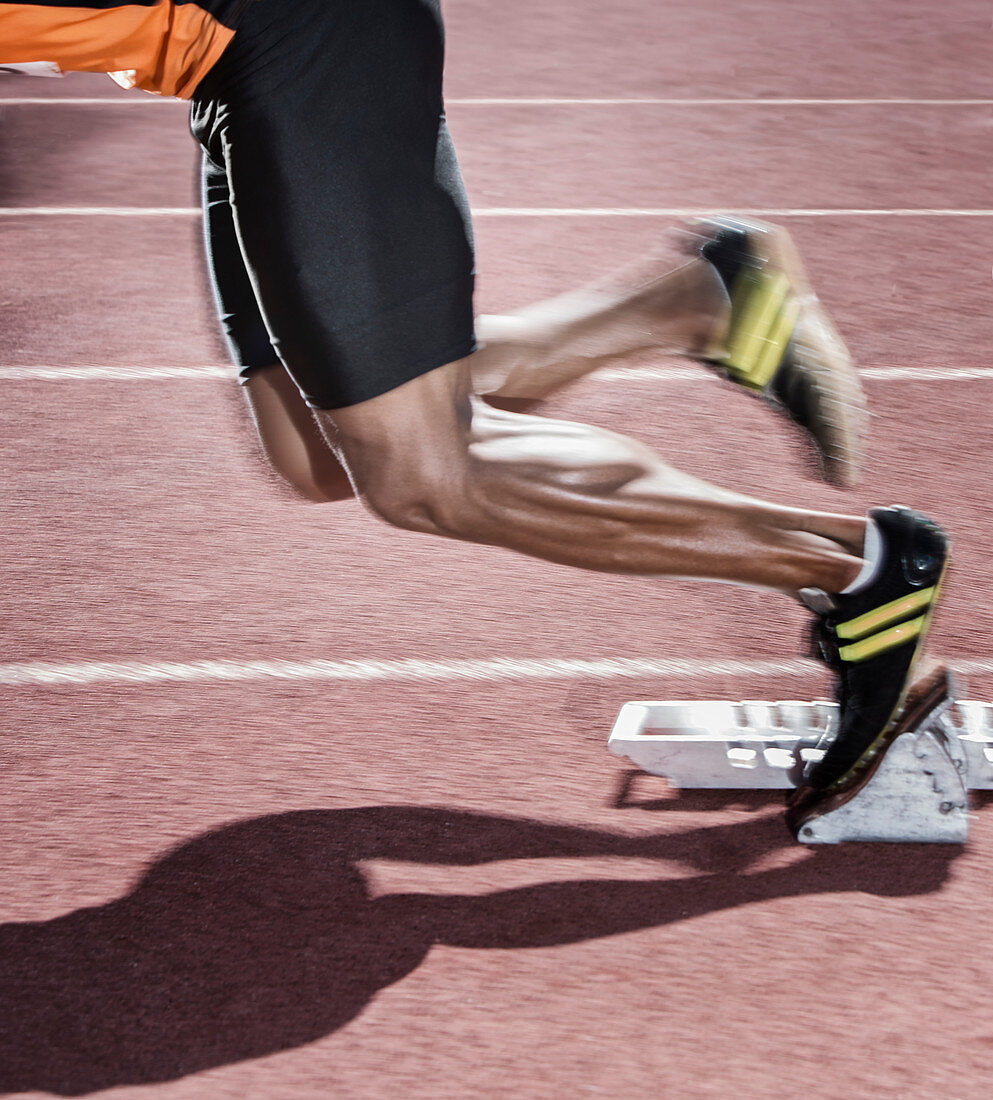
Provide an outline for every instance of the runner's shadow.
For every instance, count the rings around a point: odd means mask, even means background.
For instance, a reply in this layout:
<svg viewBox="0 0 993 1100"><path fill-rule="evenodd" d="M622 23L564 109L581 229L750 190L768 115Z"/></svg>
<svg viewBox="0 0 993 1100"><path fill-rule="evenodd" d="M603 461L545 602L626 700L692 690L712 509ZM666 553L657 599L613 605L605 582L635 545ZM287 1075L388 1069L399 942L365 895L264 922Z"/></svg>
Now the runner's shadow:
<svg viewBox="0 0 993 1100"><path fill-rule="evenodd" d="M934 891L944 882L957 847L864 846L806 852L797 864L748 874L742 870L756 858L791 843L778 815L643 838L444 809L370 807L336 811L303 811L246 820L193 839L154 862L129 895L48 921L0 925L0 1093L42 1090L70 1097L117 1086L169 1081L198 1071L301 1046L327 1035L354 1018L378 991L412 973L435 943L487 949L564 944L665 924L766 899L839 891L914 895ZM555 859L606 856L654 858L706 870L686 876L662 867L657 881L560 881L472 896L418 893L371 896L359 862L372 859L467 866L505 859Z"/></svg>

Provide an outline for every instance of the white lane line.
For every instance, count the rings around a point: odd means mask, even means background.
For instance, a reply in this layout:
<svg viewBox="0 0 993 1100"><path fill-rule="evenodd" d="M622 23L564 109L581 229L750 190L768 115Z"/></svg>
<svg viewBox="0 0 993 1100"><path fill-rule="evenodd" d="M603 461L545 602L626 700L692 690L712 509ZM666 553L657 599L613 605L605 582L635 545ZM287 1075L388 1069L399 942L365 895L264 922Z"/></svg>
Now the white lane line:
<svg viewBox="0 0 993 1100"><path fill-rule="evenodd" d="M497 207L473 208L473 217L568 218L664 217L679 218L733 214L744 217L772 218L777 217L992 217L993 209L930 208L764 208L742 209L729 205L721 207L692 207L670 208L636 207L559 207L553 208ZM188 217L201 215L200 207L44 207L0 207L0 217L95 216L130 217Z"/></svg>
<svg viewBox="0 0 993 1100"><path fill-rule="evenodd" d="M582 679L611 679L656 676L691 678L726 676L773 677L783 675L808 675L821 667L812 660L690 660L655 658L573 659L528 660L495 658L465 661L397 660L350 661L231 661L209 660L186 662L41 662L0 664L0 686L35 686L223 682L250 682L280 680L313 681L484 681ZM963 660L952 664L961 675L993 672L993 660Z"/></svg>
<svg viewBox="0 0 993 1100"><path fill-rule="evenodd" d="M235 367L221 365L199 366L158 366L142 367L120 366L37 366L0 367L0 381L142 381L173 380L232 380L238 375ZM928 367L867 367L858 372L865 381L980 381L993 380L993 367L948 368ZM593 381L689 381L707 383L720 381L718 376L699 366L671 367L605 368L590 376Z"/></svg>
<svg viewBox="0 0 993 1100"><path fill-rule="evenodd" d="M735 661L700 662L681 660L638 659L574 660L522 660L495 658L472 661L381 660L373 661L256 661L126 662L20 663L0 664L0 685L12 686L27 685L283 680L334 681L422 680L433 681L467 680L488 681L573 678L582 677L611 678L650 675L686 675L738 674L769 675L810 672L815 666L812 662L799 660L752 662Z"/></svg>
<svg viewBox="0 0 993 1100"><path fill-rule="evenodd" d="M72 216L154 217L197 216L201 214L201 207L64 207L47 206L43 207L11 207L0 208L1 217Z"/></svg>
<svg viewBox="0 0 993 1100"><path fill-rule="evenodd" d="M127 97L0 97L0 108L7 106L129 106L145 104L168 103L189 108L188 101L156 95L143 95Z"/></svg>
<svg viewBox="0 0 993 1100"><path fill-rule="evenodd" d="M859 370L859 375L863 380L884 381L960 381L993 380L993 367L955 368L909 367L867 367ZM591 376L594 380L610 381L623 380L642 380L665 381L685 380L702 381L719 381L718 376L695 367L645 367L641 368L605 368Z"/></svg>
<svg viewBox="0 0 993 1100"><path fill-rule="evenodd" d="M951 99L902 97L886 98L793 98L759 97L753 98L731 97L674 98L657 97L448 97L445 106L655 106L678 107L740 106L755 107L808 106L917 106L960 107L993 106L993 98L955 98ZM137 95L125 97L15 97L0 98L0 106L128 106L165 103L188 108L188 101L168 97L149 95Z"/></svg>
<svg viewBox="0 0 993 1100"><path fill-rule="evenodd" d="M813 106L993 106L993 100L978 98L948 99L906 98L778 98L771 97L747 98L716 97L692 98L620 97L614 98L556 97L482 97L446 98L446 105L475 106L656 106L677 107L741 106L756 107Z"/></svg>
<svg viewBox="0 0 993 1100"><path fill-rule="evenodd" d="M984 380L993 378L993 368L987 367L961 368L949 368L945 369L922 367L877 367L860 370L860 376L877 380L935 381L958 380Z"/></svg>
<svg viewBox="0 0 993 1100"><path fill-rule="evenodd" d="M236 368L228 366L206 366L192 367L170 366L135 367L125 366L25 366L21 367L0 367L0 380L18 381L29 380L58 381L74 380L91 381L147 381L181 379L206 380L220 379L229 380L237 376Z"/></svg>
<svg viewBox="0 0 993 1100"><path fill-rule="evenodd" d="M566 207L550 208L501 207L487 208L474 208L472 214L476 217L557 217L563 218L654 217L668 217L679 218L727 214L732 208L704 208L603 207L581 208ZM733 213L745 217L863 217L880 216L913 217L993 217L993 209L867 208L761 208L747 209L733 208Z"/></svg>

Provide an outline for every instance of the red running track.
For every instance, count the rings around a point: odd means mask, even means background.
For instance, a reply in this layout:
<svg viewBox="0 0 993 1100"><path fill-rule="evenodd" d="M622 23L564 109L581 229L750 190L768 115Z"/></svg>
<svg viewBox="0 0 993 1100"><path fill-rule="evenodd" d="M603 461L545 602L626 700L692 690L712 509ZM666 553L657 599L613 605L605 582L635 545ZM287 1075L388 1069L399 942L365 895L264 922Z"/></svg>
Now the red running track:
<svg viewBox="0 0 993 1100"><path fill-rule="evenodd" d="M101 77L0 83L0 159L3 606L0 948L0 1092L29 1095L314 1098L618 1095L634 1097L986 1099L992 1086L991 967L985 949L993 817L980 802L967 849L867 846L812 852L791 844L776 797L674 792L607 755L605 741L618 706L628 698L811 697L829 688L816 666L799 659L802 615L760 594L701 585L587 575L498 552L389 531L349 505L327 510L290 501L261 472L233 384L208 368L224 362L199 261L192 146L182 105L123 94ZM448 0L450 116L477 216L482 312L511 308L633 258L683 208L787 211L818 287L859 358L876 417L866 486L844 495L814 480L788 427L746 396L672 361L643 357L556 400L549 411L634 433L692 472L787 502L850 510L901 499L936 513L956 534L956 560L934 645L969 672L970 696L993 699L993 603L988 594L993 221L987 196L993 48L987 4L903 2L672 4ZM608 662L599 673L551 674L562 659ZM620 677L621 659L654 660L657 673ZM506 661L504 679L472 679L491 660ZM81 213L126 204L144 213Z"/></svg>

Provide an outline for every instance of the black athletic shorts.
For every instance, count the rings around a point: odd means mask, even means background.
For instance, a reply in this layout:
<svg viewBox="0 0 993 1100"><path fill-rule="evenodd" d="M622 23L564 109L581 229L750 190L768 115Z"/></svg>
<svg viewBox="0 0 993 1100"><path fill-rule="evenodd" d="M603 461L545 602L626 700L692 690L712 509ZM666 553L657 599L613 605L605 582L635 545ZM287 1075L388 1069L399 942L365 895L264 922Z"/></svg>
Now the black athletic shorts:
<svg viewBox="0 0 993 1100"><path fill-rule="evenodd" d="M443 33L438 0L250 0L241 17L234 40L194 93L190 128L204 150L203 198L207 244L222 324L242 375L281 360L311 407L335 409L366 400L475 350L472 309L473 255L469 210L445 120L442 95Z"/></svg>

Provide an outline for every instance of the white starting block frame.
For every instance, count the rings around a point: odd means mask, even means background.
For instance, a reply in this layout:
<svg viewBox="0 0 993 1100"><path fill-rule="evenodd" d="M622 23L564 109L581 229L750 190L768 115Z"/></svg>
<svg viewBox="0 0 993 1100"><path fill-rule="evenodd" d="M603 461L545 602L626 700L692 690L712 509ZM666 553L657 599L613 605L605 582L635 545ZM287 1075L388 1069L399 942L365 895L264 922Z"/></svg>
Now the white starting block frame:
<svg viewBox="0 0 993 1100"><path fill-rule="evenodd" d="M827 701L702 701L629 702L622 707L608 741L610 752L629 759L646 773L665 777L679 789L792 789L800 783L805 765L824 754L816 745L833 734L837 718L837 705ZM895 740L866 786L846 804L805 823L797 836L801 842L815 844L849 840L965 843L968 829L968 790L993 790L993 703L945 700L924 716L921 722Z"/></svg>

